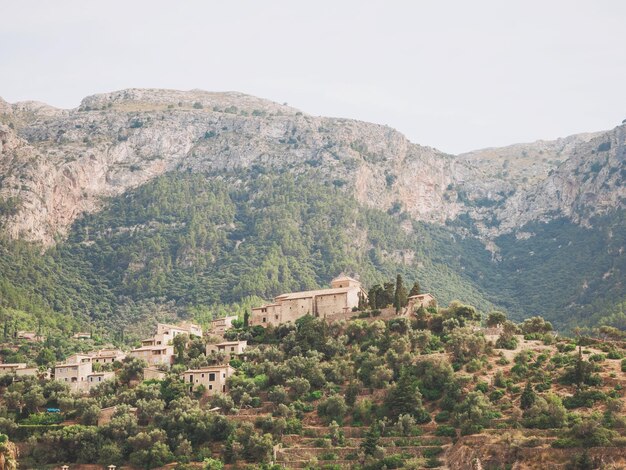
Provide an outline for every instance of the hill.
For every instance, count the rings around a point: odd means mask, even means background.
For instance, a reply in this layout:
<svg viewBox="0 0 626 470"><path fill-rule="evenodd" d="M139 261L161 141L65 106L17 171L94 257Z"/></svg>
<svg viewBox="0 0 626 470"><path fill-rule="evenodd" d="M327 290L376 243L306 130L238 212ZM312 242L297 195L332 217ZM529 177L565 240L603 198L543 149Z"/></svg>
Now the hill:
<svg viewBox="0 0 626 470"><path fill-rule="evenodd" d="M619 305L624 301L625 125L609 131L453 156L411 142L389 127L355 121L311 116L287 106L238 93L132 89L85 98L77 110L60 110L38 103L0 103L0 217L3 232L0 283L2 305L27 324L50 319L69 314L78 324L93 321L111 331L157 316L209 315L245 298L269 297L285 291L320 286L342 271L359 274L367 285L399 272L433 290L444 304L456 297L485 309L506 308L516 319L540 313L564 328L599 322L611 315L613 324L621 324Z"/></svg>

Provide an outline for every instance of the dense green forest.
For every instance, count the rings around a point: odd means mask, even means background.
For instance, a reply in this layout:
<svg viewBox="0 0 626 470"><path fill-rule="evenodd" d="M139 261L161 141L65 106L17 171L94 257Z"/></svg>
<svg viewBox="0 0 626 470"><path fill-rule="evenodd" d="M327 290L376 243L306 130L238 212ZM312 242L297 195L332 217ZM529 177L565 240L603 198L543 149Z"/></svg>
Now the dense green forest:
<svg viewBox="0 0 626 470"><path fill-rule="evenodd" d="M626 218L621 211L595 221L593 230L562 220L524 228L535 235L522 241L509 234L496 240L500 250L496 258L456 223L443 227L412 221L401 210L390 213L361 206L336 184L317 177L313 170L302 176L269 174L255 167L247 172L211 174L171 172L108 202L103 211L82 217L75 223L67 240L46 252L25 243L0 241L0 299L4 317L18 318L22 326L75 329L88 320L111 332L147 325L157 317L190 316L204 321L231 308L238 312L282 292L326 286L331 278L341 273L358 274L367 287L402 274L409 284L418 278L424 289L433 292L443 305L456 298L485 310L497 306L508 310L515 319L540 314L555 322L560 329L572 326L584 318L599 321L606 312L619 316L615 308L623 298L624 257L617 255L626 242Z"/></svg>

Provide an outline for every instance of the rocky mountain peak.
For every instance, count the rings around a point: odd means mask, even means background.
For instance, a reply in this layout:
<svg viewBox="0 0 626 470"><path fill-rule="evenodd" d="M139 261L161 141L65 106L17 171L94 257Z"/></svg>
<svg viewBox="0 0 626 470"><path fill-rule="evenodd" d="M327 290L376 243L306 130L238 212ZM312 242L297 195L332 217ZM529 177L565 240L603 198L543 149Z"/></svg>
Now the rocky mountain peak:
<svg viewBox="0 0 626 470"><path fill-rule="evenodd" d="M76 110L60 110L34 101L10 105L0 100L0 120L3 144L0 150L0 199L18 201L18 210L0 216L9 235L51 245L57 236L64 236L72 222L82 213L97 211L106 197L115 196L170 171L192 170L198 172L234 171L259 167L272 172L310 173L351 193L362 204L396 213L405 212L414 219L441 224L467 213L477 224L482 238L491 238L513 230L530 221L562 216L582 221L599 210L624 204L624 125L608 132L582 134L560 139L471 152L454 157L430 147L413 144L399 132L386 126L351 120L310 116L286 105L235 92L210 92L199 90L128 89L86 97Z"/></svg>

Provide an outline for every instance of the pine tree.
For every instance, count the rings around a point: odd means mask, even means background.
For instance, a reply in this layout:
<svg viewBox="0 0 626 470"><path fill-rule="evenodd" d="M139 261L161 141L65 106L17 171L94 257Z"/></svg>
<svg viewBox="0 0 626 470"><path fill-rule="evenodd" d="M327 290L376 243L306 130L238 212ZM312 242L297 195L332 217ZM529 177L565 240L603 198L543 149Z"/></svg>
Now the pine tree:
<svg viewBox="0 0 626 470"><path fill-rule="evenodd" d="M526 410L530 408L534 403L536 399L536 395L530 382L527 383L524 390L521 396L520 407L522 410Z"/></svg>
<svg viewBox="0 0 626 470"><path fill-rule="evenodd" d="M394 299L393 303L397 314L401 309L407 305L408 299L408 295L401 275L399 273L397 276L395 290Z"/></svg>
<svg viewBox="0 0 626 470"><path fill-rule="evenodd" d="M380 432L379 428L378 423L373 423L370 428L366 435L365 439L361 445L361 449L362 448L366 456L371 456L375 455L377 449L379 444L380 436Z"/></svg>
<svg viewBox="0 0 626 470"><path fill-rule="evenodd" d="M413 285L409 293L409 297L422 294L421 293L421 287L418 281L416 280Z"/></svg>

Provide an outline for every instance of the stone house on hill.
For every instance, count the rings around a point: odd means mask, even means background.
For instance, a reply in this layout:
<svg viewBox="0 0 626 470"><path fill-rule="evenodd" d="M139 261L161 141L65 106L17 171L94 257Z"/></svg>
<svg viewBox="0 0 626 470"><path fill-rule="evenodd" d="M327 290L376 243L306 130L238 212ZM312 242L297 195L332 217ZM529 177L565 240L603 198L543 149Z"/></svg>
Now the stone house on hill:
<svg viewBox="0 0 626 470"><path fill-rule="evenodd" d="M130 356L139 358L145 360L149 366L162 365L173 365L174 357L173 339L180 334L186 334L190 336L202 337L202 327L188 322L184 322L178 325L173 325L161 323L157 324L156 332L153 337L142 340L141 347L131 350Z"/></svg>
<svg viewBox="0 0 626 470"><path fill-rule="evenodd" d="M409 297L407 305L408 312L412 313L421 307L427 308L432 307L437 308L437 302L434 296L428 292L424 294L415 295Z"/></svg>
<svg viewBox="0 0 626 470"><path fill-rule="evenodd" d="M214 352L222 352L227 356L227 360L230 360L232 357L243 353L247 347L247 341L227 341L215 344L206 344L206 354L209 355Z"/></svg>
<svg viewBox="0 0 626 470"><path fill-rule="evenodd" d="M210 334L221 336L223 336L226 331L232 328L232 321L237 319L237 316L227 316L221 318L215 319L211 321L210 328L208 332Z"/></svg>
<svg viewBox="0 0 626 470"><path fill-rule="evenodd" d="M251 326L259 325L264 326L281 324L294 321L308 314L323 319L339 314L351 312L354 307L358 307L360 299L367 299L367 294L360 282L347 276L341 276L331 280L331 288L283 294L275 297L274 302L253 309L250 321Z"/></svg>
<svg viewBox="0 0 626 470"><path fill-rule="evenodd" d="M205 387L205 395L211 396L217 393L227 393L227 379L236 371L229 365L217 365L204 367L197 369L189 369L182 374L184 384L191 393L201 385Z"/></svg>

